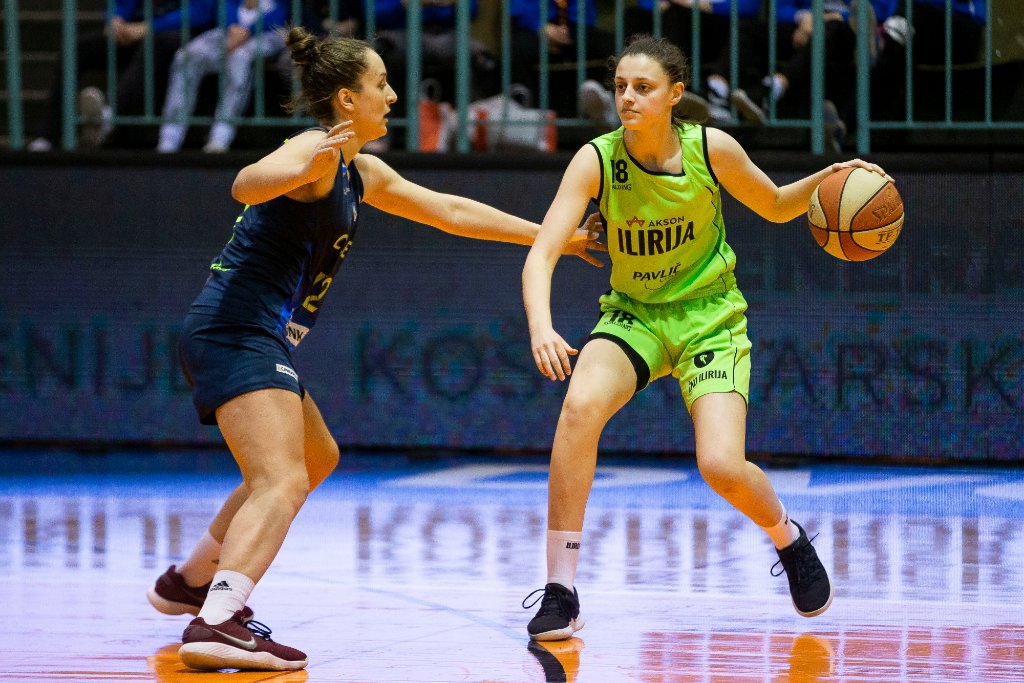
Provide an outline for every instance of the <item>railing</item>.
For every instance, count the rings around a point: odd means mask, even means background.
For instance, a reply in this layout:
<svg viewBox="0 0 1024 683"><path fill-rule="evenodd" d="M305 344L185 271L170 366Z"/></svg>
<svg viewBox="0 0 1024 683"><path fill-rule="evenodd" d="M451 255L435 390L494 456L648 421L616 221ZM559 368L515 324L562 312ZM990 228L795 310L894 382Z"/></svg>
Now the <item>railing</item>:
<svg viewBox="0 0 1024 683"><path fill-rule="evenodd" d="M8 135L13 149L21 149L24 144L24 126L21 95L21 55L18 13L18 8L16 0L9 0L5 3L4 16L7 73Z"/></svg>
<svg viewBox="0 0 1024 683"><path fill-rule="evenodd" d="M953 0L945 0L944 118L930 121L915 119L914 84L914 31L907 30L905 75L906 83L905 116L900 120L873 120L871 114L871 31L857 31L856 67L856 151L862 154L871 151L873 131L926 129L999 131L1024 129L1024 121L995 120L993 108L993 24L1000 18L993 15L993 0L983 0L987 17L980 63L984 78L984 114L976 120L954 120L954 102L952 46ZM768 103L768 126L809 130L810 150L818 155L826 150L824 0L812 0L810 115L806 118L780 118L772 101ZM390 123L401 132L407 149L420 149L418 109L422 79L421 21L423 8L421 0L407 0L407 64L405 96L407 115ZM456 0L454 105L458 115L455 150L467 153L471 148L471 123L469 115L471 84L470 54L471 10L469 0ZM14 149L23 149L25 141L19 32L18 27L19 0L6 0L4 14L7 75L7 126L9 145ZM62 0L63 127L60 144L64 150L77 148L76 71L74 62L77 37L77 0ZM143 113L128 115L118 111L114 37L109 36L106 82L114 126L158 125L162 122L153 85L153 38L151 33L145 37L145 87ZM293 126L298 116L268 111L265 104L264 59L255 59L253 114L234 122L249 126ZM510 93L512 34L508 0L502 0L497 38L501 93ZM539 31L537 106L546 110L550 102L550 65L546 33ZM584 3L577 7L575 43L575 79L577 86L585 80L587 61ZM769 74L775 72L778 35L776 24L777 0L765 0ZM734 0L730 16L729 46L732 52L730 83L739 82L738 9ZM621 49L626 39L623 19L628 0L616 0L605 7L613 21L616 50ZM701 65L701 13L696 2L692 9L692 64ZM375 2L364 0L364 34L372 39L376 33ZM860 27L871 25L869 3L857 1L854 13ZM575 117L560 117L555 124L561 129L591 124L577 110ZM191 37L188 26L189 0L180 0L183 14L182 45ZM291 6L291 23L302 24L302 3L296 0ZM223 0L218 2L217 25L222 28L228 24ZM655 9L651 18L654 35L662 34L661 14ZM187 124L210 124L212 116L190 116ZM146 21L153 19L153 0L143 0ZM329 18L337 19L340 0L329 1ZM548 3L540 2L541 27L548 21ZM698 74L689 88L700 95L703 85ZM219 72L220 93L224 93L224 59ZM913 2L907 2L908 24L912 24ZM718 123L726 127L739 124L733 109L733 120ZM108 15L113 13L115 0L106 0ZM506 110L502 122L512 126Z"/></svg>
<svg viewBox="0 0 1024 683"><path fill-rule="evenodd" d="M964 130L1024 130L1024 121L994 120L993 115L994 94L993 89L993 25L1002 18L993 14L993 0L983 0L986 18L981 59L984 81L983 116L978 120L954 120L953 113L954 92L953 79L955 68L952 57L952 25L953 11L952 0L945 0L944 71L944 117L937 121L923 121L914 118L915 101L913 97L914 68L913 57L915 36L912 30L907 30L904 75L907 85L905 93L905 118L901 121L886 121L872 120L870 114L870 70L868 62L869 48L867 32L859 32L858 37L857 64L858 96L857 103L857 150L862 154L871 150L871 130L898 129L939 129L951 131ZM858 8L858 17L862 25L868 24L868 4L862 2ZM906 2L906 17L908 25L912 25L914 6L912 2ZM1018 15L1015 20L1022 21L1022 15ZM1018 34L1018 40L1024 38L1024 34Z"/></svg>

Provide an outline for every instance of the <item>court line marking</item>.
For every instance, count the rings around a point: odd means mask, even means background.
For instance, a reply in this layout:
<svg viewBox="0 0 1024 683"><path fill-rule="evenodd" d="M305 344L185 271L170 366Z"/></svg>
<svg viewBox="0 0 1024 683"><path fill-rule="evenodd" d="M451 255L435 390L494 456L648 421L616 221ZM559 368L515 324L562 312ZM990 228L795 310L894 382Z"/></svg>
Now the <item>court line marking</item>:
<svg viewBox="0 0 1024 683"><path fill-rule="evenodd" d="M807 484L806 491L818 495L860 493L872 491L893 490L899 490L957 484L966 484L988 482L994 481L995 477L984 475L954 475L937 474L933 475L913 475L848 483L815 485ZM785 489L779 488L780 492L793 493L799 493L799 489Z"/></svg>
<svg viewBox="0 0 1024 683"><path fill-rule="evenodd" d="M548 474L548 465L467 464L381 482L385 486L406 487L500 489L504 490L525 489L547 489L547 477L533 481L510 481L506 479L494 481L496 477L507 478L521 475ZM659 468L616 466L597 467L593 488L603 488L658 485L689 480L691 472Z"/></svg>

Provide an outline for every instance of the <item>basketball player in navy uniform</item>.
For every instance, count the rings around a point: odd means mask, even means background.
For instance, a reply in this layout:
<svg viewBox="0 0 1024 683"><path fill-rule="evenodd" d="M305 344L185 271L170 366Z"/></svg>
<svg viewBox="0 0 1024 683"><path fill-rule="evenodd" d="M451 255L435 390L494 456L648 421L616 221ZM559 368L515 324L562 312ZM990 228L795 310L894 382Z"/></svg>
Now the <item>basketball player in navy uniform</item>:
<svg viewBox="0 0 1024 683"><path fill-rule="evenodd" d="M231 194L246 205L225 248L211 266L211 274L184 321L180 356L201 422L218 425L245 481L231 494L183 566L169 568L147 594L154 607L167 614L198 614L185 630L179 652L183 663L194 669L292 670L306 667L308 656L299 650L274 642L246 605L250 593L273 561L293 520L308 495L335 467L340 453L314 401L304 389L292 362L292 351L314 325L337 270L355 238L360 203L455 234L473 238L531 244L540 226L466 198L438 193L407 181L377 157L358 154L363 144L385 135L389 108L397 100L380 57L363 41L336 38L316 39L303 28L291 28L286 40L293 60L299 68L302 88L291 105L307 109L321 125L297 133L272 153L239 171ZM583 228L565 251L600 264L586 249L597 246L590 231Z"/></svg>

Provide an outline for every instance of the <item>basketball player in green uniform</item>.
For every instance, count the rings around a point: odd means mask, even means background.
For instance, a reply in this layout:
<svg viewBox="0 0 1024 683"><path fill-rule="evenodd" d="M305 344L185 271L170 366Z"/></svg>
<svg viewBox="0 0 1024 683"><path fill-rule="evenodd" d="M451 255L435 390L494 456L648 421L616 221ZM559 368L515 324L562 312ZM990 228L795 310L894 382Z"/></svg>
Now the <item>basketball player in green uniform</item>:
<svg viewBox="0 0 1024 683"><path fill-rule="evenodd" d="M707 484L769 534L786 572L795 609L804 616L817 616L829 607L834 591L805 531L790 519L764 472L745 458L745 435L751 344L746 333L746 304L734 277L735 255L725 240L720 187L770 222L786 222L806 212L812 191L826 177L844 167L858 166L884 174L877 166L858 160L835 164L789 185L778 187L749 158L733 137L721 130L675 120L671 111L683 96L687 67L685 56L668 40L639 36L614 60L615 99L622 127L587 144L572 159L524 266L523 287L534 361L542 374L553 380L572 375L555 433L549 474L548 575L539 610L527 628L533 640L561 640L584 626L574 582L586 503L594 476L599 436L608 420L650 381L670 374L677 378L694 425L697 465ZM558 255L593 197L604 217L611 263L611 291L600 298L601 316L572 371L569 358L577 352L554 330L550 312L551 277Z"/></svg>

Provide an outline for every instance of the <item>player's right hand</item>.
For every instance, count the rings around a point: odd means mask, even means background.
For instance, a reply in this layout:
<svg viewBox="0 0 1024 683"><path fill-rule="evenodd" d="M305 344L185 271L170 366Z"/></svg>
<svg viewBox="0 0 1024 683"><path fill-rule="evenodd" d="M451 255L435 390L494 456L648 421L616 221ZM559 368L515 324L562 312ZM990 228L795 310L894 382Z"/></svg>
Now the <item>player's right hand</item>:
<svg viewBox="0 0 1024 683"><path fill-rule="evenodd" d="M354 134L350 129L352 121L344 121L332 127L322 139L314 147L309 164L309 174L311 181L317 180L335 169L341 157L340 147L351 139Z"/></svg>
<svg viewBox="0 0 1024 683"><path fill-rule="evenodd" d="M539 371L547 378L553 380L563 380L572 373L569 355L575 355L579 352L572 347L553 329L550 329L530 335L533 356Z"/></svg>

